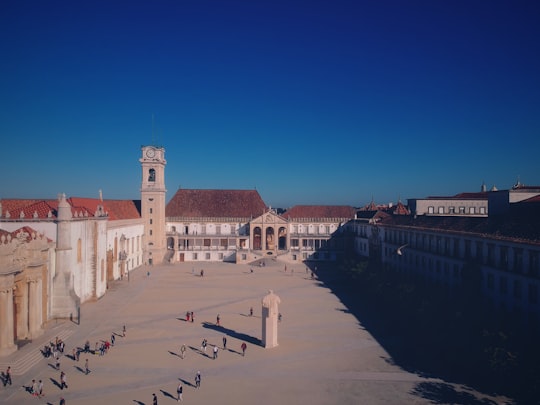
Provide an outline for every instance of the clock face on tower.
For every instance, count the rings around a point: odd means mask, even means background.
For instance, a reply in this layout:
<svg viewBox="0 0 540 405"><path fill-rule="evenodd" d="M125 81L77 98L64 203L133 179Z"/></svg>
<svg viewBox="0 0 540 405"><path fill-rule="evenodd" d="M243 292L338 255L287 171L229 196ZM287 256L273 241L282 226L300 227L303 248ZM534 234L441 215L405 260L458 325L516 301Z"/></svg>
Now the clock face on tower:
<svg viewBox="0 0 540 405"><path fill-rule="evenodd" d="M150 158L153 158L155 155L155 149L148 149L146 152L146 156Z"/></svg>

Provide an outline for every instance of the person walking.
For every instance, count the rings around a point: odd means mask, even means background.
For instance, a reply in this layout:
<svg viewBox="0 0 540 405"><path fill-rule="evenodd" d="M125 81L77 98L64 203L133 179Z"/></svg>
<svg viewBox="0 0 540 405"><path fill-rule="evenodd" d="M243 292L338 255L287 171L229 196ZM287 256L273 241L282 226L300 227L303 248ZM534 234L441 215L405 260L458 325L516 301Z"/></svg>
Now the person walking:
<svg viewBox="0 0 540 405"><path fill-rule="evenodd" d="M123 337L125 337L126 333L126 327L127 326L123 325Z"/></svg>
<svg viewBox="0 0 540 405"><path fill-rule="evenodd" d="M227 338L226 336L223 336L222 340L223 342L223 350L226 350Z"/></svg>
<svg viewBox="0 0 540 405"><path fill-rule="evenodd" d="M243 342L241 346L242 354L244 356L245 356L245 352L247 348L247 346L245 342Z"/></svg>
<svg viewBox="0 0 540 405"><path fill-rule="evenodd" d="M183 387L181 383L180 382L177 388L177 401L181 401L183 400L182 396L183 392Z"/></svg>
<svg viewBox="0 0 540 405"><path fill-rule="evenodd" d="M250 317L253 316L253 307L250 307L249 314Z"/></svg>
<svg viewBox="0 0 540 405"><path fill-rule="evenodd" d="M89 368L89 362L88 357L85 361L85 374L88 375L90 371Z"/></svg>
<svg viewBox="0 0 540 405"><path fill-rule="evenodd" d="M219 326L220 326L220 316L221 315L217 314L216 321L216 325Z"/></svg>
<svg viewBox="0 0 540 405"><path fill-rule="evenodd" d="M61 385L60 387L63 391L64 386L66 389L68 388L66 380L67 380L66 375L63 371L61 371L60 377Z"/></svg>
<svg viewBox="0 0 540 405"><path fill-rule="evenodd" d="M181 358L184 359L185 357L186 347L184 343L181 347L180 351L181 353Z"/></svg>
<svg viewBox="0 0 540 405"><path fill-rule="evenodd" d="M65 405L66 403L65 399L62 397L61 396L59 403L59 405Z"/></svg>
<svg viewBox="0 0 540 405"><path fill-rule="evenodd" d="M158 405L158 402L157 397L155 393L152 394L153 396L152 404L154 405Z"/></svg>
<svg viewBox="0 0 540 405"><path fill-rule="evenodd" d="M114 346L115 342L115 335L113 332L111 335L111 340L110 338L111 342L111 345Z"/></svg>
<svg viewBox="0 0 540 405"><path fill-rule="evenodd" d="M43 389L43 384L42 380L39 380L37 388L38 392L38 395L36 395L40 398L44 396Z"/></svg>
<svg viewBox="0 0 540 405"><path fill-rule="evenodd" d="M190 320L190 312L188 312L190 311L186 312L186 322L189 322Z"/></svg>
<svg viewBox="0 0 540 405"><path fill-rule="evenodd" d="M194 314L193 310L190 314L190 318L192 323L194 322Z"/></svg>
<svg viewBox="0 0 540 405"><path fill-rule="evenodd" d="M9 382L9 385L12 385L12 381L11 368L12 367L8 366L6 371L5 373L5 377L4 386L6 386Z"/></svg>
<svg viewBox="0 0 540 405"><path fill-rule="evenodd" d="M199 389L201 385L201 375L200 371L197 371L195 378L195 384L197 389Z"/></svg>
<svg viewBox="0 0 540 405"><path fill-rule="evenodd" d="M213 352L213 358L214 360L217 359L218 355L218 349L217 345L214 345Z"/></svg>
<svg viewBox="0 0 540 405"><path fill-rule="evenodd" d="M38 395L38 385L34 378L32 381L31 392L34 397L37 397Z"/></svg>

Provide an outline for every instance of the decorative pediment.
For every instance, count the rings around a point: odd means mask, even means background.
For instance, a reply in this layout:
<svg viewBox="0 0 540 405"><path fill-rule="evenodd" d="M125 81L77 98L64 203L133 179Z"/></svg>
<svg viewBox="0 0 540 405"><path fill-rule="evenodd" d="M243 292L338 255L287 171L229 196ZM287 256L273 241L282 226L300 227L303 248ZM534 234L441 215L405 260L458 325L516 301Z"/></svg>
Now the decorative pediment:
<svg viewBox="0 0 540 405"><path fill-rule="evenodd" d="M269 210L260 216L255 218L250 221L252 225L281 225L281 224L285 225L289 222L286 219L279 215L273 210Z"/></svg>

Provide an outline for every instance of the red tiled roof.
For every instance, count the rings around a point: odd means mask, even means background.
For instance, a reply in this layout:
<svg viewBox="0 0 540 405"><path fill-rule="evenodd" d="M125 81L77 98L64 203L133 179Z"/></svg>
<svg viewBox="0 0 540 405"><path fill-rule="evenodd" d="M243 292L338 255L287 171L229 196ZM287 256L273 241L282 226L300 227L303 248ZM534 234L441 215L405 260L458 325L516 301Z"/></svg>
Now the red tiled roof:
<svg viewBox="0 0 540 405"><path fill-rule="evenodd" d="M34 214L37 213L37 219L43 219L47 218L50 211L52 215L52 218L56 218L58 204L57 200L20 199L19 199L2 199L0 201L2 205L2 217L4 218L8 212L12 219L19 219L22 211L25 219L30 219L34 218Z"/></svg>
<svg viewBox="0 0 540 405"><path fill-rule="evenodd" d="M110 220L136 219L141 217L139 208L140 206L138 200L104 200L89 198L72 197L67 200L73 208L73 211L78 212L88 212L88 216L93 216L98 209L98 205L102 205L104 210L108 215Z"/></svg>
<svg viewBox="0 0 540 405"><path fill-rule="evenodd" d="M409 209L400 201L399 201L396 206L395 205L392 209L392 213L395 215L409 215L410 213Z"/></svg>
<svg viewBox="0 0 540 405"><path fill-rule="evenodd" d="M132 219L140 218L140 201L136 200L106 200L102 201L98 199L88 198L73 197L66 199L72 208L73 215L86 215L93 217L98 205L103 205L104 209L109 215L109 220ZM25 219L33 219L36 212L37 214L37 219L47 219L50 211L53 219L57 217L58 200L38 200L26 199L22 200L16 199L1 199L3 219L8 211L12 219L18 219L22 210Z"/></svg>
<svg viewBox="0 0 540 405"><path fill-rule="evenodd" d="M290 218L294 219L303 218L316 218L320 219L325 218L342 218L353 219L355 216L356 209L350 206L336 206L314 205L313 206L307 205L297 205L289 209L281 215L285 218Z"/></svg>
<svg viewBox="0 0 540 405"><path fill-rule="evenodd" d="M166 217L170 218L179 217L220 217L246 218L257 217L266 211L266 205L256 190L227 190L205 189L179 189L166 206Z"/></svg>

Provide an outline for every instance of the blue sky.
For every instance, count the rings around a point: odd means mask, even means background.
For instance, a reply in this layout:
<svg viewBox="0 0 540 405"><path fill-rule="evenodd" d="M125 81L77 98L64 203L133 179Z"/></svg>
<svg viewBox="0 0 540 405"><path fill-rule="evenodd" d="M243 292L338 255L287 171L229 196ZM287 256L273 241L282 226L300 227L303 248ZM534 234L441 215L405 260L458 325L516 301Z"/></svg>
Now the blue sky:
<svg viewBox="0 0 540 405"><path fill-rule="evenodd" d="M335 1L238 1L182 0L134 2L5 1L0 6L0 173L0 198L55 198L61 191L69 196L98 197L101 188L104 198L138 199L141 179L139 161L141 145L158 144L166 147L166 181L169 200L178 188L257 189L268 205L285 208L298 204L341 204L360 206L374 199L377 203L479 190L482 182L500 189L511 187L518 177L527 185L540 184L540 3L484 0L452 1Z"/></svg>

